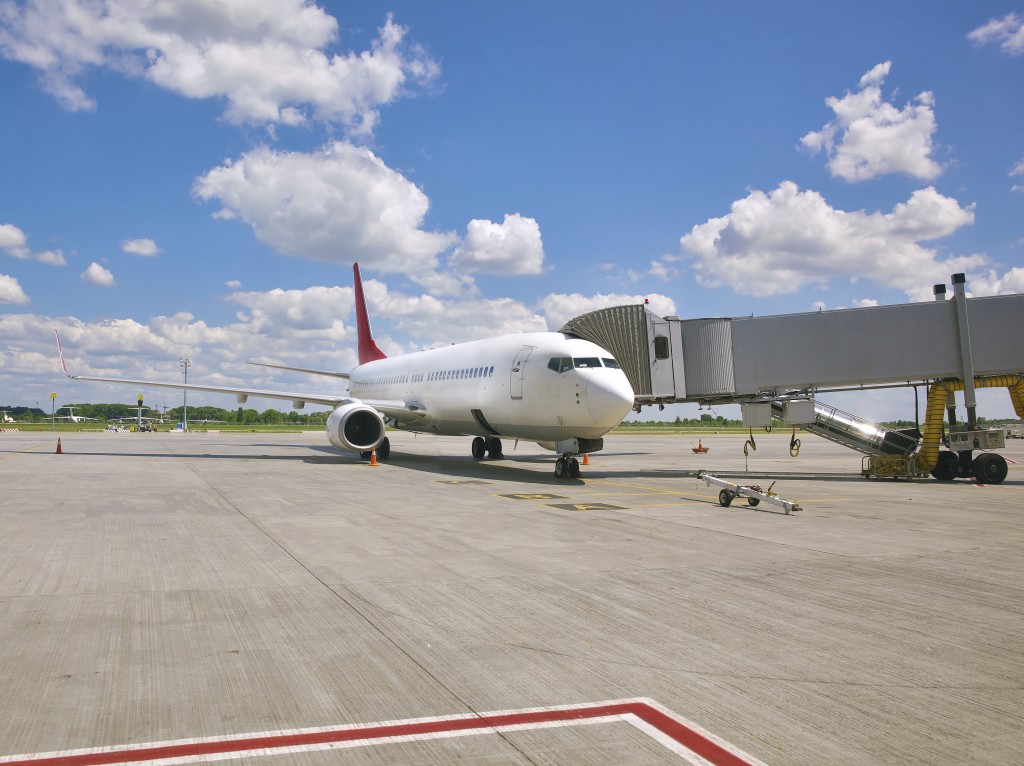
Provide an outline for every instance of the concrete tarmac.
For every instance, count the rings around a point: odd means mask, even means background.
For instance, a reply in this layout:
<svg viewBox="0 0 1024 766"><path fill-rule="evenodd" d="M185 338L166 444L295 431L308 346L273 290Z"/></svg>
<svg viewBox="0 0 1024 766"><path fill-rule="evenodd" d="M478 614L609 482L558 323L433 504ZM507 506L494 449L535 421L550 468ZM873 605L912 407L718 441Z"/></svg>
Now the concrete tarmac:
<svg viewBox="0 0 1024 766"><path fill-rule="evenodd" d="M609 436L579 480L555 480L552 455L534 445L505 443L506 460L478 462L469 457L470 439L391 434L392 459L376 467L328 446L323 434L62 434L62 455L52 434L0 433L0 763L13 756L256 733L649 698L766 764L1024 764L1024 441L1008 441L1009 475L1004 484L862 479L859 454L806 434L798 458L789 456L789 433L756 435L757 449L744 457L742 436L702 435L708 454L692 453L697 436ZM257 764L581 764L682 763L680 756L633 726L611 723L576 727L515 729L477 736L392 740L343 750L278 752L242 758ZM766 485L804 509L789 515L772 506L718 505L718 491L690 475L700 469L749 473L739 482Z"/></svg>

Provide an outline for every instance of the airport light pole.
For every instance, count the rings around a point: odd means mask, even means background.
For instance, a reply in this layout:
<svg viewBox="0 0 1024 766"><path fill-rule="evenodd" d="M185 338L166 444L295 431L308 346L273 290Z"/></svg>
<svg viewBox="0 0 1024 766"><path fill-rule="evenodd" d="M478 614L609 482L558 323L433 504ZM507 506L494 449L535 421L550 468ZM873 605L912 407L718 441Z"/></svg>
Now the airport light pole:
<svg viewBox="0 0 1024 766"><path fill-rule="evenodd" d="M55 433L55 401L57 396L57 392L50 392L51 400L51 431Z"/></svg>
<svg viewBox="0 0 1024 766"><path fill-rule="evenodd" d="M187 410L187 388L182 391L184 395L183 410L183 431L188 431ZM189 367L192 365L191 360L187 358L180 358L180 364L184 373L184 382L187 386L187 376Z"/></svg>

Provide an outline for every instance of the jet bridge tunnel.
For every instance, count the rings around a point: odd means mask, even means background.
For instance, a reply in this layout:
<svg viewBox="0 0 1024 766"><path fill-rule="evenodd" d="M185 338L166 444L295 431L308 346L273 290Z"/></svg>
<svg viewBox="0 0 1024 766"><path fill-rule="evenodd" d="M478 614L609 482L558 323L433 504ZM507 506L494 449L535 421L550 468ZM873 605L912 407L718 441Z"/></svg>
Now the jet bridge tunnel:
<svg viewBox="0 0 1024 766"><path fill-rule="evenodd" d="M690 402L706 404L739 403L747 426L769 426L775 419L802 427L872 457L890 456L905 459L907 476L931 474L941 479L978 475L972 451L995 447L991 432L977 431L975 388L996 386L1008 388L1017 415L1024 420L1024 338L1021 333L1024 294L967 299L963 274L953 275L954 296L946 300L944 284L935 286L936 301L758 317L684 319L657 316L644 305L626 305L589 312L567 322L559 331L596 342L613 353L634 387L637 411L648 405ZM922 433L893 431L815 400L818 393L925 384L931 386ZM1006 463L999 455L985 476L991 484L1005 477ZM956 424L953 391L963 391L967 424ZM939 452L944 407L950 416L949 452Z"/></svg>

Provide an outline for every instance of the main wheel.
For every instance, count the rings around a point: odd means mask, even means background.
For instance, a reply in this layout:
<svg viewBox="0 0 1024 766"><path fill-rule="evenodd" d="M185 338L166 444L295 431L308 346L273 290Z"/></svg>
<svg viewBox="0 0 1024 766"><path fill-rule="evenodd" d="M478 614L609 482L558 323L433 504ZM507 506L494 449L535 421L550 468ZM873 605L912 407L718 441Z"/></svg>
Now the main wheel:
<svg viewBox="0 0 1024 766"><path fill-rule="evenodd" d="M1001 455L994 453L983 453L976 457L972 463L973 472L975 477L979 482L987 484L999 484L1007 477L1008 469L1006 461Z"/></svg>
<svg viewBox="0 0 1024 766"><path fill-rule="evenodd" d="M493 437L487 441L487 449L490 458L495 460L503 458L503 454L501 441L499 438Z"/></svg>
<svg viewBox="0 0 1024 766"><path fill-rule="evenodd" d="M937 463L930 473L934 478L940 481L951 481L956 478L959 472L958 469L959 457L956 453L948 451L940 451L938 454Z"/></svg>
<svg viewBox="0 0 1024 766"><path fill-rule="evenodd" d="M581 474L579 461L575 458L570 458L568 462L568 472L570 477L574 479L580 478Z"/></svg>
<svg viewBox="0 0 1024 766"><path fill-rule="evenodd" d="M555 478L563 478L566 473L566 467L565 462L562 458L556 459L554 470L554 474Z"/></svg>
<svg viewBox="0 0 1024 766"><path fill-rule="evenodd" d="M377 449L377 456L379 460L387 460L390 455L390 444L389 440L386 436Z"/></svg>
<svg viewBox="0 0 1024 766"><path fill-rule="evenodd" d="M477 436L472 441L471 452L473 458L479 460L485 457L486 447L484 438Z"/></svg>
<svg viewBox="0 0 1024 766"><path fill-rule="evenodd" d="M730 506L734 496L733 493L726 489L722 489L719 494L719 501L721 506L726 507Z"/></svg>

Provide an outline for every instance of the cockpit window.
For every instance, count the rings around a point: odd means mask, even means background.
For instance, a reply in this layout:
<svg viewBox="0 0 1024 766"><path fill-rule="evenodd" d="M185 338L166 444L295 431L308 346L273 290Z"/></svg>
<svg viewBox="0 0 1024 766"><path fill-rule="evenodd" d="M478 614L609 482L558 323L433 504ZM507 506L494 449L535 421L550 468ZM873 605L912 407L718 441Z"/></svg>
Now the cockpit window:
<svg viewBox="0 0 1024 766"><path fill-rule="evenodd" d="M615 359L606 357L601 359L605 367L615 369L620 369L620 365L618 363Z"/></svg>
<svg viewBox="0 0 1024 766"><path fill-rule="evenodd" d="M601 362L599 358L595 357L582 357L573 359L574 366L577 368L592 368L601 367Z"/></svg>
<svg viewBox="0 0 1024 766"><path fill-rule="evenodd" d="M548 368L558 373L563 373L573 368L573 360L569 357L552 357L547 364Z"/></svg>

